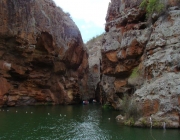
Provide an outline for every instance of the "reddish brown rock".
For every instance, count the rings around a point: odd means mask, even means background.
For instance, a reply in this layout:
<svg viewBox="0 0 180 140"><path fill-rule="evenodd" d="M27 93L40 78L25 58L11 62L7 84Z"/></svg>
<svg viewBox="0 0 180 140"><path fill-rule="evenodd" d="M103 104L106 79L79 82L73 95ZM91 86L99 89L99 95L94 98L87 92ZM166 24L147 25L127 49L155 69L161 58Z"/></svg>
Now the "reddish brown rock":
<svg viewBox="0 0 180 140"><path fill-rule="evenodd" d="M114 83L116 89L120 88L121 87L126 85L127 83L127 81L125 80L119 80L117 79Z"/></svg>
<svg viewBox="0 0 180 140"><path fill-rule="evenodd" d="M107 31L104 37L102 48L102 72L104 77L108 76L110 77L114 77L115 79L112 84L115 83L111 92L112 96L117 97L117 99L108 99L112 97L108 95L108 89L105 95L107 94L107 99L104 100L109 100L111 104L117 108L121 109L121 102L120 102L125 94L131 95L134 90L134 86L128 85L128 79L132 72L134 68L138 66L141 62L141 58L144 52L145 46L148 40L150 32L147 27L146 29L145 11L139 8L140 0L135 0L137 1L131 0L130 1L124 0L112 0L109 6L106 18L106 22L105 29ZM101 91L106 91L106 85L103 80L101 83L103 90ZM122 83L116 81L123 81Z"/></svg>
<svg viewBox="0 0 180 140"><path fill-rule="evenodd" d="M8 95L8 93L11 88L10 84L7 82L7 80L2 77L0 77L0 105L4 104L5 103L6 103Z"/></svg>
<svg viewBox="0 0 180 140"><path fill-rule="evenodd" d="M143 115L146 116L150 116L152 114L156 114L158 112L159 108L159 101L157 100L145 100L142 105Z"/></svg>
<svg viewBox="0 0 180 140"><path fill-rule="evenodd" d="M118 61L117 56L117 52L115 51L111 52L107 52L106 55L106 56L108 59L109 60L113 62L117 62Z"/></svg>
<svg viewBox="0 0 180 140"><path fill-rule="evenodd" d="M168 0L168 4L172 6L174 6L178 5L178 0Z"/></svg>
<svg viewBox="0 0 180 140"><path fill-rule="evenodd" d="M1 102L0 106L32 105L41 104L71 104L78 103L82 100L81 97L82 93L86 92L87 88L87 78L88 56L84 48L80 32L77 27L68 14L64 13L60 7L56 7L55 3L51 0L18 1L10 0L1 0L0 5L0 73L4 78L8 80L9 85L6 90L3 89L3 94L8 93L5 97L1 96L0 100L6 100L6 102Z"/></svg>

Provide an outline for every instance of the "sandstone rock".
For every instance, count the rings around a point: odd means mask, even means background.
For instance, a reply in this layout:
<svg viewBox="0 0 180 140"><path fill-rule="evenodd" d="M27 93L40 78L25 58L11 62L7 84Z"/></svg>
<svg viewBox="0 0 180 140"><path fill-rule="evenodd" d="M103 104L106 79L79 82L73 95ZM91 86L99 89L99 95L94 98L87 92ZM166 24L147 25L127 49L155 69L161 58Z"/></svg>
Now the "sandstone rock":
<svg viewBox="0 0 180 140"><path fill-rule="evenodd" d="M32 105L41 104L72 104L80 102L82 93L87 92L87 73L88 61L87 63L88 56L84 47L80 32L75 24L69 16L63 12L60 7L56 7L55 3L51 0L18 1L8 0L1 0L0 5L0 73L4 78L8 79L8 83L7 90L3 89L0 99L2 101L4 97L7 102L1 102L0 106ZM70 77L74 78L76 80L69 80ZM65 84L70 82L71 86Z"/></svg>
<svg viewBox="0 0 180 140"><path fill-rule="evenodd" d="M103 77L101 81L102 89L106 98L104 100L110 102L116 109L120 109L122 99L125 94L132 94L133 87L128 85L128 78L132 72L133 68L139 65L142 54L143 55L145 47L150 35L149 35L151 31L150 28L147 28L147 24L145 20L145 12L138 8L141 1L126 1L112 0L109 6L106 19L106 25L105 30L108 32L104 36L102 47L102 69ZM108 84L108 90L107 87L107 82Z"/></svg>
<svg viewBox="0 0 180 140"><path fill-rule="evenodd" d="M0 106L4 104L4 102L5 104L7 100L7 96L8 92L11 88L10 84L7 82L7 80L2 77L0 77Z"/></svg>
<svg viewBox="0 0 180 140"><path fill-rule="evenodd" d="M106 57L109 58L107 59L113 62L117 62L118 61L117 56L117 52L115 51L110 52L106 53Z"/></svg>
<svg viewBox="0 0 180 140"><path fill-rule="evenodd" d="M88 94L84 94L84 100L91 99L97 99L95 100L100 101L100 92L98 91L99 87L99 85L101 78L101 60L102 58L101 53L102 43L103 34L102 34L91 40L86 43L86 49L87 47L89 57L88 58L89 69L88 80Z"/></svg>
<svg viewBox="0 0 180 140"><path fill-rule="evenodd" d="M140 0L112 0L109 6L106 19L106 24L105 28L106 32L102 43L102 67L101 94L104 101L109 103L116 109L122 109L123 96L128 94L131 98L128 99L134 100L139 111L141 112L139 118L135 118L135 126L146 126L150 127L149 116L152 115L153 123L153 127L161 127L165 121L167 128L177 128L180 126L179 119L179 113L180 108L179 103L179 84L178 79L180 78L179 73L179 47L180 43L179 32L180 19L179 17L180 13L178 1L162 1L165 6L169 7L167 11L161 15L153 15L154 20L152 22L145 19L146 12L139 8L139 6L142 1ZM132 81L133 78L129 79L131 74L132 76L134 67L138 69L138 73L135 73L137 77Z"/></svg>
<svg viewBox="0 0 180 140"><path fill-rule="evenodd" d="M146 53L148 54L144 61L145 73L147 80L142 87L135 92L134 97L142 106L144 111L144 116L148 116L149 114L153 114L156 126L157 127L162 127L162 123L166 121L166 126L172 128L178 128L180 124L179 123L179 118L178 113L180 109L178 101L179 93L178 89L179 85L178 79L180 78L178 72L175 67L178 65L179 55L179 34L175 31L177 28L177 24L179 24L179 19L174 17L179 13L179 10L175 8L171 8L168 19L164 23L163 20L166 20L161 17L155 22L153 31L147 45ZM151 53L147 53L151 51L152 49ZM174 35L172 36L169 35Z"/></svg>

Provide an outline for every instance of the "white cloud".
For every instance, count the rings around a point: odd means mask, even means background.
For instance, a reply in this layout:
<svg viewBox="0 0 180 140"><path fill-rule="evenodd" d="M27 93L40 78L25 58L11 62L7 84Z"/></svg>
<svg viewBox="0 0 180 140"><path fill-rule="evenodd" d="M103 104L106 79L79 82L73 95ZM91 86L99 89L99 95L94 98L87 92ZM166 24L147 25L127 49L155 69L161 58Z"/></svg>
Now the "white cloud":
<svg viewBox="0 0 180 140"><path fill-rule="evenodd" d="M94 26L96 31L98 28L101 33L103 29L104 30L105 19L109 2L111 1L109 0L54 0L57 5L61 7L64 11L65 12L69 12L74 21L75 21L81 32L83 39L86 40L88 39L86 38L91 38L100 33L97 33L98 31L97 32L94 31L92 32L97 34L83 34L84 30L86 30L89 28L93 29L92 27ZM83 20L83 25L78 25L82 23ZM77 22L78 21L80 21L81 19L81 23ZM90 30L89 32L91 32ZM84 39L85 37L86 39ZM87 36L84 36L85 35Z"/></svg>

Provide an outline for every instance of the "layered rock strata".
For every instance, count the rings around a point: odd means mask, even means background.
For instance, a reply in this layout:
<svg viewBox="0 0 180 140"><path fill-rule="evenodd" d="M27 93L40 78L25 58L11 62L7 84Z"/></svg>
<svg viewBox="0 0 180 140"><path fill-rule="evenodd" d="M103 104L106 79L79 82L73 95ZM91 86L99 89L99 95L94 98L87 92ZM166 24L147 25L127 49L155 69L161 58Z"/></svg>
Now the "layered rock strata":
<svg viewBox="0 0 180 140"><path fill-rule="evenodd" d="M84 48L80 32L75 24L69 16L69 14L64 13L61 8L56 6L52 0L1 0L0 3L0 106L36 105L41 104L72 104L81 102L82 95L87 89L87 78L88 56Z"/></svg>
<svg viewBox="0 0 180 140"><path fill-rule="evenodd" d="M153 127L162 127L165 122L166 127L177 128L180 126L180 81L179 69L180 35L179 29L180 21L180 8L178 5L178 1L163 1L164 6L167 10L161 14L154 13L152 17L148 18L153 20L147 20L146 15L146 11L139 7L142 0L111 0L108 10L105 29L106 33L103 41L102 52L102 82L101 80L102 95L105 95L103 100L104 102L112 105L115 109L124 110L131 117L136 116L133 124L137 126L150 126L151 124L149 119L151 115Z"/></svg>
<svg viewBox="0 0 180 140"><path fill-rule="evenodd" d="M128 84L128 79L132 72L134 68L140 64L145 49L145 45L149 38L151 31L147 26L147 23L145 19L145 11L138 8L141 1L129 1L113 0L109 5L108 11L106 19L106 25L105 27L106 33L103 40L102 53L102 72L103 74L101 84L102 90L106 96L104 99L104 102L109 102L113 107L117 109L121 109L121 101L123 100L124 94L130 94L134 92L134 87Z"/></svg>

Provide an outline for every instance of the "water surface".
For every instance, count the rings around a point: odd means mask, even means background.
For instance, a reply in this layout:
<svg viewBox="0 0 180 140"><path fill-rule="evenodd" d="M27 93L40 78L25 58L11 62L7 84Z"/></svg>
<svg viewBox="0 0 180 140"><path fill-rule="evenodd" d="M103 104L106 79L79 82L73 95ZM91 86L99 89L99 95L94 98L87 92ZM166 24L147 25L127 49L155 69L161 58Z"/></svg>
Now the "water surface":
<svg viewBox="0 0 180 140"><path fill-rule="evenodd" d="M49 106L23 107L5 108L1 109L0 114L0 140L180 140L180 130L172 129L162 130L164 129L137 128L127 127L123 126L116 122L115 117L120 113L112 110L103 110L100 105L94 104L89 105L61 106Z"/></svg>

